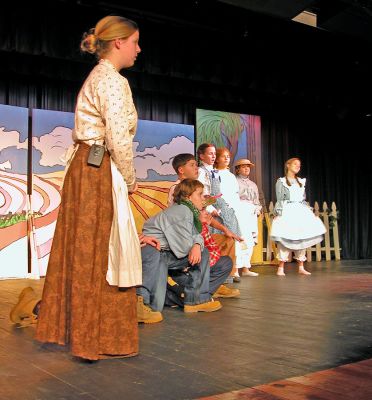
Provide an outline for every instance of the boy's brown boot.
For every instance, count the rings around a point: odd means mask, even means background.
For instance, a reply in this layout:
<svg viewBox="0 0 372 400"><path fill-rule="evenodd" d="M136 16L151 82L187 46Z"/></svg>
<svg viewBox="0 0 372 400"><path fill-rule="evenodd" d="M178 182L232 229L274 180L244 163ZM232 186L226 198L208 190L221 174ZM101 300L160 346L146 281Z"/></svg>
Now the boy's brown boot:
<svg viewBox="0 0 372 400"><path fill-rule="evenodd" d="M232 298L240 296L240 292L239 289L236 289L230 288L224 285L221 285L213 295L212 297L215 298Z"/></svg>
<svg viewBox="0 0 372 400"><path fill-rule="evenodd" d="M35 291L30 287L28 287L23 289L19 296L17 304L11 309L10 315L10 319L13 323L20 324L26 326L37 322L37 315L33 313L35 307L40 300L40 297L36 295Z"/></svg>
<svg viewBox="0 0 372 400"><path fill-rule="evenodd" d="M148 324L161 322L163 319L162 315L160 312L154 311L147 305L144 304L142 296L137 296L137 317L138 323L146 323Z"/></svg>
<svg viewBox="0 0 372 400"><path fill-rule="evenodd" d="M218 301L214 301L213 298L211 301L204 303L193 305L185 305L184 308L184 312L188 313L205 312L213 312L218 310L222 308L222 304Z"/></svg>

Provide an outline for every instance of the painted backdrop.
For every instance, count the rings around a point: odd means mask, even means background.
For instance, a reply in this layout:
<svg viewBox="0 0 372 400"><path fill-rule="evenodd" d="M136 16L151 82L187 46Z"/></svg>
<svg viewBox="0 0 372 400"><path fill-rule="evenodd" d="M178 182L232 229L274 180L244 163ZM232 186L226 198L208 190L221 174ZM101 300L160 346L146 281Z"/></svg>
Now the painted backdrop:
<svg viewBox="0 0 372 400"><path fill-rule="evenodd" d="M75 114L45 110L32 110L31 147L28 158L28 109L0 105L0 267L0 277L35 277L45 275L54 233L61 198L60 193L65 164L60 159L72 142L71 136ZM185 151L194 154L194 126L140 120L133 145L134 151L134 159L139 187L138 192L130 197L137 228L140 232L145 220L165 208L169 188L177 178L172 166L172 161L175 155ZM28 275L27 248L29 242L32 269ZM9 231L16 232L15 236L10 235ZM27 185L31 196L27 196ZM28 161L31 168L27 169Z"/></svg>
<svg viewBox="0 0 372 400"><path fill-rule="evenodd" d="M13 277L24 278L27 274L27 261L28 257L27 246L27 233L28 229L27 222L27 217L29 209L29 200L27 183L28 121L28 109L25 108L0 105L0 278Z"/></svg>
<svg viewBox="0 0 372 400"><path fill-rule="evenodd" d="M220 111L197 109L196 114L196 147L203 143L211 143L217 147L227 147L231 153L231 166L237 160L241 158L247 158L255 164L255 168L252 168L250 175L252 180L256 182L259 188L262 188L261 158L261 120L260 116L234 113Z"/></svg>

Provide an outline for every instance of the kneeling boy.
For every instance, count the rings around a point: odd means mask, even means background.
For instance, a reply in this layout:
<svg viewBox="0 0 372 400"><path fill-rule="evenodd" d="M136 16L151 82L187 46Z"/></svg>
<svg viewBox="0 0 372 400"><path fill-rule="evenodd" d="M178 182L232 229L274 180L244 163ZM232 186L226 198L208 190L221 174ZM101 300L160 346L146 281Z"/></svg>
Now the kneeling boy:
<svg viewBox="0 0 372 400"><path fill-rule="evenodd" d="M154 247L148 245L142 248L143 286L137 289L137 294L143 297L144 304L156 311L163 311L167 286L168 271L182 271L190 277L185 281L184 294L184 312L196 312L200 311L209 312L216 311L222 307L221 302L212 300L212 295L225 280L232 268L232 260L228 257L221 257L212 271L210 267L208 250L204 248L203 238L201 234L202 225L199 219L199 214L203 207L203 184L196 180L185 179L177 187L174 194L175 204L146 221L143 228L143 234L156 238L160 243L160 252Z"/></svg>

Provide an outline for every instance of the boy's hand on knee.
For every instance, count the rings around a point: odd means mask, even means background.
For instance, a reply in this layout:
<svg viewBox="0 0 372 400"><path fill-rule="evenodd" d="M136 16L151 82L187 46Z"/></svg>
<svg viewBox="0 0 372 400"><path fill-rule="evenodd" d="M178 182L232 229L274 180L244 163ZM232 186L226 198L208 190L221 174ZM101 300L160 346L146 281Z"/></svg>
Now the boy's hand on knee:
<svg viewBox="0 0 372 400"><path fill-rule="evenodd" d="M201 248L199 244L194 244L189 252L188 259L189 263L192 265L199 264L201 260Z"/></svg>
<svg viewBox="0 0 372 400"><path fill-rule="evenodd" d="M143 247L146 245L150 245L154 247L158 250L160 251L160 243L156 238L143 235L144 234L140 234L139 233L138 238L139 236L140 246Z"/></svg>

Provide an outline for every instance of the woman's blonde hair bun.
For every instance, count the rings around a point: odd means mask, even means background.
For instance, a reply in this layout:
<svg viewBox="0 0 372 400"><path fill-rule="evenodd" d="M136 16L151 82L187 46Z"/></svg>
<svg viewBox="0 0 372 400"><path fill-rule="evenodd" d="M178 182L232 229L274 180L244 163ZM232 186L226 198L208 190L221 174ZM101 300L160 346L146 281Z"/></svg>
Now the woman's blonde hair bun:
<svg viewBox="0 0 372 400"><path fill-rule="evenodd" d="M84 33L82 39L80 47L83 52L87 52L93 54L95 54L97 50L97 45L98 39L96 35L95 34L95 28L91 28L89 31Z"/></svg>

